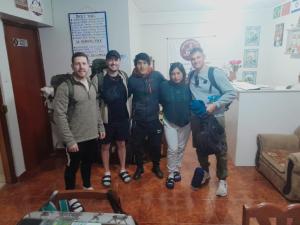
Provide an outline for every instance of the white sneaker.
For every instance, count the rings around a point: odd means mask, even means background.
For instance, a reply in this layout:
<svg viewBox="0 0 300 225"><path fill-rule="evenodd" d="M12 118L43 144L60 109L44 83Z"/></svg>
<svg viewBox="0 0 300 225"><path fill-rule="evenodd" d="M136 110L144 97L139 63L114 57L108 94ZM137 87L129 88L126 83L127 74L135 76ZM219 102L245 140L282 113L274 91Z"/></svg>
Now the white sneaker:
<svg viewBox="0 0 300 225"><path fill-rule="evenodd" d="M92 186L88 187L84 187L83 185L83 190L94 190L94 188Z"/></svg>
<svg viewBox="0 0 300 225"><path fill-rule="evenodd" d="M207 183L210 178L210 174L206 171L204 171L204 174L203 179L201 183L202 184Z"/></svg>
<svg viewBox="0 0 300 225"><path fill-rule="evenodd" d="M227 184L226 180L220 180L219 183L218 190L217 188L216 195L219 196L223 197L227 196Z"/></svg>

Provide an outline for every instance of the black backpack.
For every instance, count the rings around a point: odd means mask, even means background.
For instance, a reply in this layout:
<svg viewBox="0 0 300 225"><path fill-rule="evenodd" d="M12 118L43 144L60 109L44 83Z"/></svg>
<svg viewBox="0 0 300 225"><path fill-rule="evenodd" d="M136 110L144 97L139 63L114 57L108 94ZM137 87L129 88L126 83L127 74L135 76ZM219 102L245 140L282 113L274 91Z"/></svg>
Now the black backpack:
<svg viewBox="0 0 300 225"><path fill-rule="evenodd" d="M207 155L213 154L217 154L223 152L227 150L227 146L225 141L224 139L225 131L223 127L221 126L217 120L214 115L206 113L197 120L199 124L195 124L199 130L193 135L196 135L195 139L197 143L195 147L200 150L200 154Z"/></svg>

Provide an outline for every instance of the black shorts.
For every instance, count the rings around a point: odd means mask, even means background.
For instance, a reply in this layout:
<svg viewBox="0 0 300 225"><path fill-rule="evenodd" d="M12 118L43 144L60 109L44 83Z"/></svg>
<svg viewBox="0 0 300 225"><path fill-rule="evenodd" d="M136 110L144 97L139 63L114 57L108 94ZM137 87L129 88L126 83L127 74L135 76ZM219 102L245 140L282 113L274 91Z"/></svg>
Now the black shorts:
<svg viewBox="0 0 300 225"><path fill-rule="evenodd" d="M116 122L112 123L104 124L105 128L106 136L101 142L103 144L109 144L114 141L125 141L128 139L129 135L129 120L125 120L121 122Z"/></svg>

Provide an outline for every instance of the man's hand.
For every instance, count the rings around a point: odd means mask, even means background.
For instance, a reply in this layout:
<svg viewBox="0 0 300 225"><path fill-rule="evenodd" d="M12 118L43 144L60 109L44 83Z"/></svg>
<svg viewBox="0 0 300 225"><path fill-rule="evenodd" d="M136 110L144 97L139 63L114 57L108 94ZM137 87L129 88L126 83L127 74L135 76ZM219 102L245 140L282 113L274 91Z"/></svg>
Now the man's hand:
<svg viewBox="0 0 300 225"><path fill-rule="evenodd" d="M67 151L70 152L78 152L79 150L79 148L77 144L75 144L67 148Z"/></svg>
<svg viewBox="0 0 300 225"><path fill-rule="evenodd" d="M100 132L99 135L99 139L104 139L106 135L106 133L104 132Z"/></svg>
<svg viewBox="0 0 300 225"><path fill-rule="evenodd" d="M215 104L208 104L206 107L206 111L210 114L214 112L216 109L217 108Z"/></svg>

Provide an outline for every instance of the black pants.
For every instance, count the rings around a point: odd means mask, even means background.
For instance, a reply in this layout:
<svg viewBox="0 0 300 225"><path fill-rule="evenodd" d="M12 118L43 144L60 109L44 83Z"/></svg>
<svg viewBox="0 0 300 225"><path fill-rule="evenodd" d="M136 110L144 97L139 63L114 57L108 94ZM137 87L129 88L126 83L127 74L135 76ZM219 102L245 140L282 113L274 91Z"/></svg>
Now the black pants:
<svg viewBox="0 0 300 225"><path fill-rule="evenodd" d="M90 140L78 143L79 151L77 152L66 152L68 161L65 170L64 179L65 177L65 186L66 190L73 189L75 189L76 179L76 173L80 165L81 175L84 187L90 187L91 185L90 179L91 173L91 166L95 152L96 151L98 146L98 142L97 139L93 139L91 140Z"/></svg>
<svg viewBox="0 0 300 225"><path fill-rule="evenodd" d="M133 150L135 154L136 158L136 163L138 167L142 167L143 165L143 158L145 146L143 146L145 138L148 137L149 148L149 153L154 166L159 166L161 149L162 129L162 125L159 120L155 120L155 121L146 122L138 121L133 121L132 128L132 140Z"/></svg>

